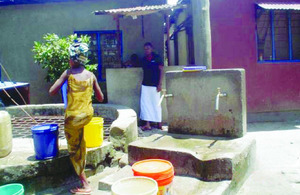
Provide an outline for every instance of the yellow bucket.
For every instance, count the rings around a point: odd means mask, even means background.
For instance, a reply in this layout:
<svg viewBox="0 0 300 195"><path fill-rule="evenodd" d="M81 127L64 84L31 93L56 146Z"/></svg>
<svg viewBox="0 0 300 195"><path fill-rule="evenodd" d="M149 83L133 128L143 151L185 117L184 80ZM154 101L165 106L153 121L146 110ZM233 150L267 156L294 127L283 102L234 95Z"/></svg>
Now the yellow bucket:
<svg viewBox="0 0 300 195"><path fill-rule="evenodd" d="M104 121L103 118L99 117L93 117L91 121L84 127L84 138L86 142L86 147L89 148L99 147L102 145L103 141L103 125Z"/></svg>

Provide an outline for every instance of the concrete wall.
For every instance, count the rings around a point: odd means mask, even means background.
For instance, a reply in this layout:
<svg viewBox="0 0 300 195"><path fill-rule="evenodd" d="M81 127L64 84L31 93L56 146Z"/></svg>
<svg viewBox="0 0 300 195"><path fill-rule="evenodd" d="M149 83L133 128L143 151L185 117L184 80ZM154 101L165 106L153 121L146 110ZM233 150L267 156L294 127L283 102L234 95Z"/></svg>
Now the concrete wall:
<svg viewBox="0 0 300 195"><path fill-rule="evenodd" d="M166 75L166 87L168 91L168 94L173 94L173 97L168 98L167 101L169 132L173 133L186 134L209 135L231 137L242 137L246 132L246 102L245 79L245 74L244 70L239 69L230 69L226 70L212 70L197 72L186 73L181 71L168 72ZM221 87L221 93L225 92L228 96L219 98L219 109L215 108L216 104L217 88Z"/></svg>
<svg viewBox="0 0 300 195"><path fill-rule="evenodd" d="M99 30L116 30L116 25L111 16L96 16L91 12L100 9L105 9L135 6L140 6L143 1L146 4L162 4L166 0L144 1L140 0L130 1L104 0L94 0L90 1L80 1L64 3L32 4L0 7L0 24L1 28L0 39L0 59L7 70L13 81L30 82L31 102L36 103L61 102L60 96L52 97L47 96L50 83L46 83L44 79L46 71L42 70L38 65L34 64L32 49L34 41L42 41L42 36L46 33L56 33L60 36L66 36L76 31ZM136 53L142 56L144 42L151 41L160 55L163 55L163 17L155 14L144 17L145 38L142 37L141 16L136 20L129 18L121 19L121 29L123 32L123 42L124 60L127 60L132 53ZM6 77L2 75L2 80L6 80Z"/></svg>
<svg viewBox="0 0 300 195"><path fill-rule="evenodd" d="M143 72L141 68L131 68L129 69L107 69L107 80L108 102L111 104L117 104L126 106L133 109L139 116L140 110L140 103L141 85L143 77ZM168 116L165 99L162 104L163 114L163 122L167 122ZM164 72L175 70L181 70L184 66L171 66L167 67L164 67ZM164 75L163 83L163 87L165 90L165 77Z"/></svg>

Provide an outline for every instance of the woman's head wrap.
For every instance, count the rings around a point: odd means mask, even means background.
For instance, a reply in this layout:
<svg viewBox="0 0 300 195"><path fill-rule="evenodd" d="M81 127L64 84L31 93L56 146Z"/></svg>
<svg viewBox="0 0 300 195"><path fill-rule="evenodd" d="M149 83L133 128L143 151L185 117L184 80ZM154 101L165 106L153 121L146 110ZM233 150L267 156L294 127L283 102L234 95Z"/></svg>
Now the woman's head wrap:
<svg viewBox="0 0 300 195"><path fill-rule="evenodd" d="M80 64L85 65L87 63L88 57L88 51L89 49L87 44L86 43L82 43L78 41L74 42L69 48L69 52L70 58L74 60L75 61L79 62Z"/></svg>

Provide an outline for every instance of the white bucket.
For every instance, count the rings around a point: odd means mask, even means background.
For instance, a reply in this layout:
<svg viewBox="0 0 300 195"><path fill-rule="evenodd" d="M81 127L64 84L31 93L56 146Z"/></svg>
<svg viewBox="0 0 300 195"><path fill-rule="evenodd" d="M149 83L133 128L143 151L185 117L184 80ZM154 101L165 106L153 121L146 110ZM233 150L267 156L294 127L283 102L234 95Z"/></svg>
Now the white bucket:
<svg viewBox="0 0 300 195"><path fill-rule="evenodd" d="M158 191L158 186L156 181L150 178L146 177L129 177L127 178L126 178L119 180L113 184L111 189L112 191L112 195L157 195Z"/></svg>

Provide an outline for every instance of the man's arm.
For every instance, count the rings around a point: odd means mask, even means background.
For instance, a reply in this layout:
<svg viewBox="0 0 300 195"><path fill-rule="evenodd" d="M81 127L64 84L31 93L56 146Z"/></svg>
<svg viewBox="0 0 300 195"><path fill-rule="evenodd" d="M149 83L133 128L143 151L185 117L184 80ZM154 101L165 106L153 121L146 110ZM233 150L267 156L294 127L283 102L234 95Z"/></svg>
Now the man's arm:
<svg viewBox="0 0 300 195"><path fill-rule="evenodd" d="M164 72L164 66L163 65L159 65L159 82L157 88L157 92L160 92L162 89L162 84Z"/></svg>

